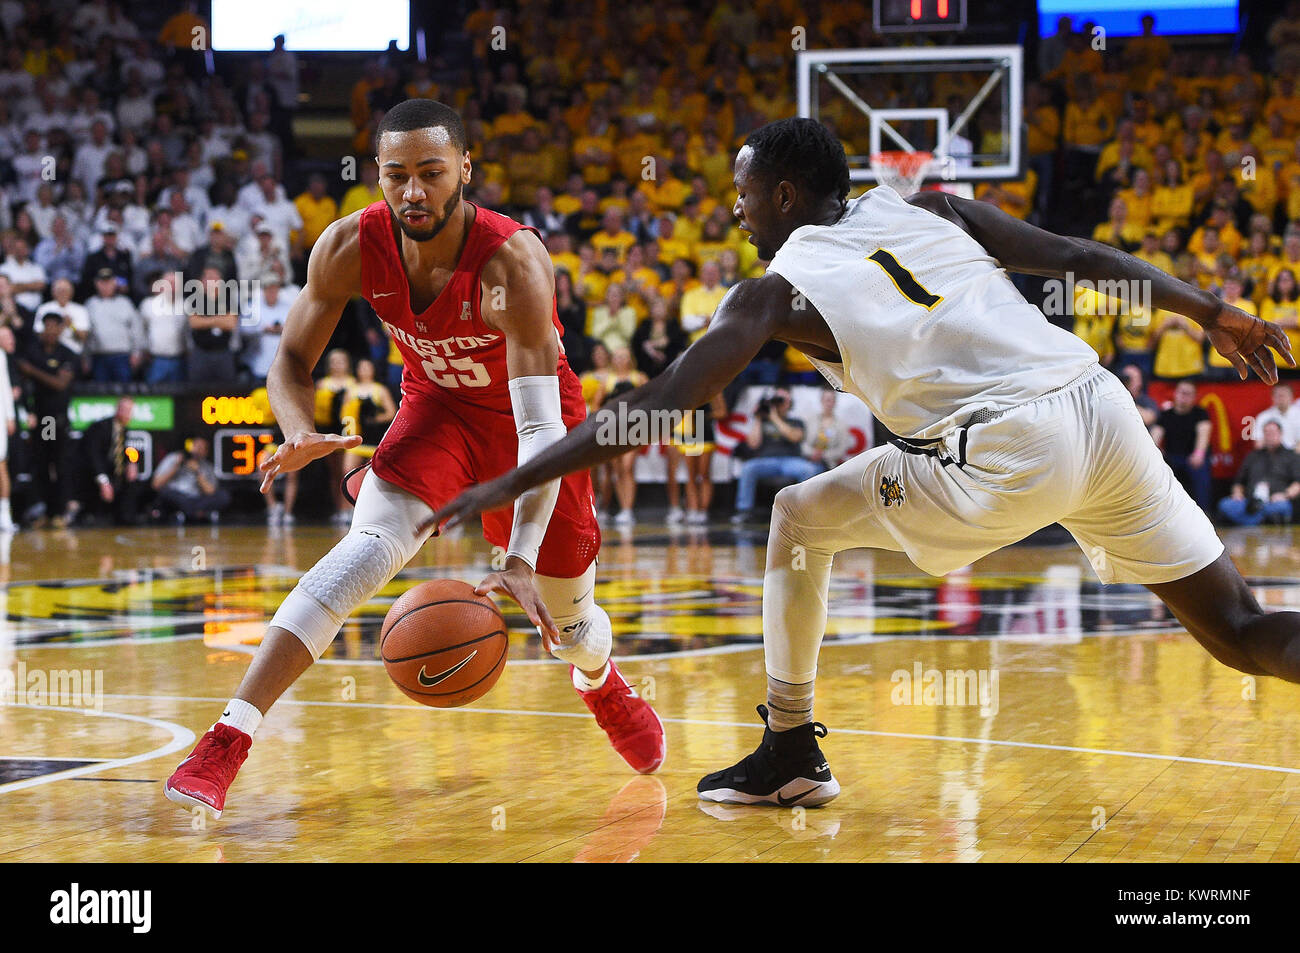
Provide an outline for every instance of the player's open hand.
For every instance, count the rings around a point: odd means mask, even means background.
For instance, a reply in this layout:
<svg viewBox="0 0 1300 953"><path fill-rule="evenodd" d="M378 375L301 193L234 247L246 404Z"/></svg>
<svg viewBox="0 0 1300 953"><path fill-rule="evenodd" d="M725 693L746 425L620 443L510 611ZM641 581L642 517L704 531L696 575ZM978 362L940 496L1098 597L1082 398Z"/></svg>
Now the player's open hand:
<svg viewBox="0 0 1300 953"><path fill-rule="evenodd" d="M494 592L504 593L516 602L541 633L545 647L549 652L559 641L559 632L536 588L534 580L534 571L520 558L512 556L506 559L506 568L502 571L489 574L475 589L476 594L485 595Z"/></svg>
<svg viewBox="0 0 1300 953"><path fill-rule="evenodd" d="M435 526L445 531L473 519L483 513L502 508L512 503L521 494L508 482L509 474L467 489L435 512L416 527L417 538Z"/></svg>
<svg viewBox="0 0 1300 953"><path fill-rule="evenodd" d="M340 450L348 450L361 444L363 438L359 435L348 436L310 432L303 432L294 435L288 439L270 456L262 462L260 468L264 476L260 488L261 493L268 493L276 476L298 470L315 460Z"/></svg>
<svg viewBox="0 0 1300 953"><path fill-rule="evenodd" d="M1272 353L1275 349L1292 369L1297 366L1288 337L1280 326L1251 315L1224 302L1213 323L1205 326L1211 343L1219 353L1230 361L1236 369L1241 379L1245 380L1252 369L1263 381L1271 385L1278 380L1276 364Z"/></svg>

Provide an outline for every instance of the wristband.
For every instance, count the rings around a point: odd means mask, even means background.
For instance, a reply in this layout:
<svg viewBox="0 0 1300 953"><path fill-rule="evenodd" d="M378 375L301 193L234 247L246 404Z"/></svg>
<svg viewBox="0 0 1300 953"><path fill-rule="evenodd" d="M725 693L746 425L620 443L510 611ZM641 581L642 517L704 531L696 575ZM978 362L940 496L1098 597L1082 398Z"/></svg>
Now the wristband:
<svg viewBox="0 0 1300 953"><path fill-rule="evenodd" d="M562 420L558 376L529 376L510 379L509 386L518 439L517 463L521 466L564 437L567 432ZM539 551L558 497L560 481L556 479L526 491L515 503L513 526L506 556L517 556L535 570Z"/></svg>

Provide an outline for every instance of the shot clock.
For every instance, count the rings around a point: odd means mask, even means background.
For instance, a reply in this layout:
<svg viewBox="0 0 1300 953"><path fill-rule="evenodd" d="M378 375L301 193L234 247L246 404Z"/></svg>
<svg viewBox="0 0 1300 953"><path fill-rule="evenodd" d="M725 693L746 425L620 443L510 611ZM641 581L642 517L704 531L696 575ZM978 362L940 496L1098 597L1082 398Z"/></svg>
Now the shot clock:
<svg viewBox="0 0 1300 953"><path fill-rule="evenodd" d="M275 431L269 428L247 427L232 427L217 430L213 439L214 467L218 477L225 479L249 479L259 476L258 467L266 455L275 452Z"/></svg>
<svg viewBox="0 0 1300 953"><path fill-rule="evenodd" d="M961 30L967 28L967 0L874 0L874 27L878 33L901 32L927 32L941 30Z"/></svg>

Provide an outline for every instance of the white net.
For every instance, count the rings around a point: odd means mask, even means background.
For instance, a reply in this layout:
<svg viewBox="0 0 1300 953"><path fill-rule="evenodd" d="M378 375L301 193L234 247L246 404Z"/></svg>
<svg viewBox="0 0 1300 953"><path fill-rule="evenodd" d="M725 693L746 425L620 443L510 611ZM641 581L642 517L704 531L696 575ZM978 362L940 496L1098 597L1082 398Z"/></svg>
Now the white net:
<svg viewBox="0 0 1300 953"><path fill-rule="evenodd" d="M920 184L930 167L934 157L931 153L922 151L885 151L873 154L870 158L871 165L880 183L890 186L902 196L907 197L918 191Z"/></svg>

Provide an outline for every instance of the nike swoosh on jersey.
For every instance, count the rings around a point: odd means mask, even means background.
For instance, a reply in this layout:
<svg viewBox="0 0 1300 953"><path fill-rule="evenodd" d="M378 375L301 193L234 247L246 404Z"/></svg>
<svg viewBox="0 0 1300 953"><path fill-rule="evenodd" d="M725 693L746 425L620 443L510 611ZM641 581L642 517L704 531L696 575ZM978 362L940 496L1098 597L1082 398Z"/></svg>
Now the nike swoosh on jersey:
<svg viewBox="0 0 1300 953"><path fill-rule="evenodd" d="M584 600L589 595L594 591L594 586L593 589L582 595L573 599L573 604L577 604Z"/></svg>
<svg viewBox="0 0 1300 953"><path fill-rule="evenodd" d="M381 293L372 291L371 293L371 297L381 297L390 296L396 293L392 292Z"/></svg>
<svg viewBox="0 0 1300 953"><path fill-rule="evenodd" d="M423 687L434 687L456 673L472 660L477 654L477 649L468 656L452 667L434 676L428 676L423 665L416 679Z"/></svg>

